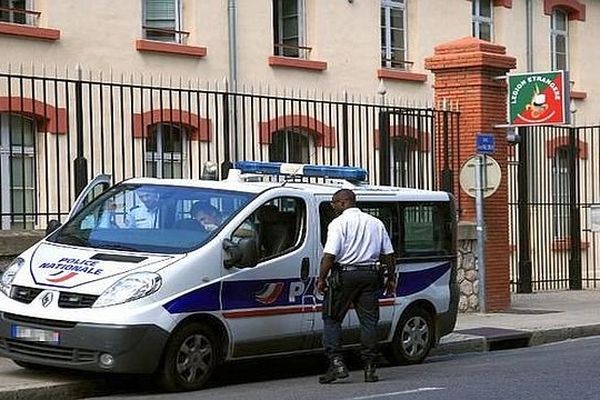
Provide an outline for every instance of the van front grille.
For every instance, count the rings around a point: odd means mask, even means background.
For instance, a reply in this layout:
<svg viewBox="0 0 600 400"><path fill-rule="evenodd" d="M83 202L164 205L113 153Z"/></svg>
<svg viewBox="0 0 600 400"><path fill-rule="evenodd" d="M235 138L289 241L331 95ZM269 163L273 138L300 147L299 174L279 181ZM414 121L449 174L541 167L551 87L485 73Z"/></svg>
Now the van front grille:
<svg viewBox="0 0 600 400"><path fill-rule="evenodd" d="M21 341L10 339L3 339L0 344L0 348L13 354L23 355L47 360L76 363L82 363L93 362L97 360L98 352L89 350L80 349L44 344L36 342Z"/></svg>
<svg viewBox="0 0 600 400"><path fill-rule="evenodd" d="M94 303L99 296L95 295L82 294L78 293L61 292L59 298L58 306L62 308L90 308Z"/></svg>
<svg viewBox="0 0 600 400"><path fill-rule="evenodd" d="M65 292L60 292L58 304L60 308L89 308L92 306L99 296L86 294ZM21 286L13 285L11 289L10 297L15 300L24 303L29 304L44 290L42 289Z"/></svg>
<svg viewBox="0 0 600 400"><path fill-rule="evenodd" d="M76 326L78 322L55 320L45 319L30 317L9 313L4 312L2 315L5 320L18 323L57 329L72 328Z"/></svg>
<svg viewBox="0 0 600 400"><path fill-rule="evenodd" d="M10 297L15 300L23 303L30 304L42 291L42 289L33 288L21 286L13 285L11 289Z"/></svg>

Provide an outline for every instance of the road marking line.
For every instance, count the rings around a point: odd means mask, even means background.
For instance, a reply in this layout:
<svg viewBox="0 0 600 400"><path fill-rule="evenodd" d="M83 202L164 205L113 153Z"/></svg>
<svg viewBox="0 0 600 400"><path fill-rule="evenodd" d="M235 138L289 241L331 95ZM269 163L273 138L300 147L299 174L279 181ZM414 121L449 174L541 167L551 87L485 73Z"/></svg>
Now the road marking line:
<svg viewBox="0 0 600 400"><path fill-rule="evenodd" d="M348 398L347 400L364 400L380 398L408 394L412 394L421 392L434 391L445 390L445 387L425 387L421 388L403 391L397 392L393 392L377 394L365 396Z"/></svg>

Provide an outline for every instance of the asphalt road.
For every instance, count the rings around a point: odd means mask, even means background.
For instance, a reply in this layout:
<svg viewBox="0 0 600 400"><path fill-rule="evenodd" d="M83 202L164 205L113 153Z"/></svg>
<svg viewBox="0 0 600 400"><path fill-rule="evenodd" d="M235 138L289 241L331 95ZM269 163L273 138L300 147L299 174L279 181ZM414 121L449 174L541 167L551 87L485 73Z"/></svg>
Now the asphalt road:
<svg viewBox="0 0 600 400"><path fill-rule="evenodd" d="M350 380L330 385L318 385L317 374L323 371L322 358L313 358L283 360L267 363L249 363L229 366L208 389L190 393L165 394L149 388L149 382L137 381L133 390L138 392L95 399L179 399L303 399L317 400L322 399L356 400L391 399L443 400L450 399L524 399L531 400L600 399L600 384L597 379L600 366L600 336L533 347L484 353L474 353L430 358L423 364L415 366L387 367L379 369L380 382L368 384L362 381L362 370L353 369Z"/></svg>

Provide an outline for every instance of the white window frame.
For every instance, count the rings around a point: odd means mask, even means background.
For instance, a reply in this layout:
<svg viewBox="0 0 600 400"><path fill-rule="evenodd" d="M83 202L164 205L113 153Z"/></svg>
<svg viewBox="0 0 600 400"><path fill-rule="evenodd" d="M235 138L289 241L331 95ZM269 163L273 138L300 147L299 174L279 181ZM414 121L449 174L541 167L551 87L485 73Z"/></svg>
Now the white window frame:
<svg viewBox="0 0 600 400"><path fill-rule="evenodd" d="M298 41L298 46L306 46L307 41L306 38L306 13L305 0L297 0L297 11L298 29L297 33ZM283 13L283 0L273 0L277 2L277 9L278 13L277 18L278 19L277 24L278 29L277 36L277 43L274 44L284 43L284 33L283 22L284 18ZM308 59L308 51L302 49L298 49L298 58ZM285 48L277 47L276 51L276 55L283 56L284 54ZM294 57L293 55L288 57Z"/></svg>
<svg viewBox="0 0 600 400"><path fill-rule="evenodd" d="M1 199L0 210L4 213L12 213L12 191L13 189L11 171L11 157L24 157L31 158L34 163L32 170L33 176L31 176L32 187L23 187L22 190L26 191L28 190L33 192L34 206L34 213L36 208L35 199L36 194L35 181L35 150L33 146L10 145L10 130L9 125L12 117L24 118L31 121L31 134L35 135L37 131L35 119L30 118L19 114L2 113L0 117L0 187ZM1 230L11 229L12 224L10 215L6 215L1 217L0 226ZM33 216L26 216L26 222L34 222ZM26 183L26 177L22 178ZM21 225L22 221L16 224Z"/></svg>
<svg viewBox="0 0 600 400"><path fill-rule="evenodd" d="M25 14L25 21L24 25L35 25L36 23L36 19L35 15L29 14ZM33 8L33 0L26 0L25 3L25 10L32 10ZM20 22L15 22L14 20L14 16L18 14L14 12L9 12L10 14L9 21L4 21L2 22L7 22L21 24ZM16 8L13 4L13 3L18 0L8 0L9 3L7 8Z"/></svg>
<svg viewBox="0 0 600 400"><path fill-rule="evenodd" d="M165 162L175 163L179 163L181 167L181 176L178 178L186 178L187 174L184 168L184 162L187 158L186 156L188 129L184 126L168 122L158 122L148 127L149 130L155 126L157 127L156 138L156 151L150 151L146 150L146 141L144 144L145 153L144 162L144 167L146 174L146 176L159 178L163 178L163 167ZM169 152L163 151L163 126L169 125L180 130L182 135L181 139L182 147L181 152ZM156 176L153 175L149 175L150 172L147 167L147 163L155 163Z"/></svg>
<svg viewBox="0 0 600 400"><path fill-rule="evenodd" d="M393 176L395 186L412 187L416 187L415 175L408 175L407 173L411 167L416 168L419 156L417 147L418 145L417 141L407 136L395 136L391 138L391 159L392 170L390 176ZM403 153L401 155L398 151L401 144L406 146Z"/></svg>
<svg viewBox="0 0 600 400"><path fill-rule="evenodd" d="M384 29L385 42L381 43L381 47L383 58L381 64L384 68L389 68L408 70L411 63L406 63L399 66L394 66L391 59L393 50L399 51L403 53L403 61L408 61L408 46L407 23L406 0L381 0L381 12L384 13L385 24L379 28ZM403 48L394 46L392 42L392 38L391 13L392 9L398 10L402 11L403 23L402 27L404 46Z"/></svg>
<svg viewBox="0 0 600 400"><path fill-rule="evenodd" d="M290 137L293 135L301 135L307 139L307 145L306 152L308 159L300 163L309 163L313 162L313 155L310 150L314 148L314 139L312 135L308 132L301 128L286 128L276 131L271 135L284 135L284 158L281 162L290 162L290 156L291 152L290 143ZM270 157L273 155L269 153Z"/></svg>
<svg viewBox="0 0 600 400"><path fill-rule="evenodd" d="M552 12L550 22L550 33L551 65L551 70L556 70L560 69L557 63L556 41L558 37L564 37L565 41L565 64L564 69L565 71L569 69L569 39L568 30L569 24L568 13L561 9L554 9ZM564 21L565 29L563 30L556 28L556 19L560 15L564 16Z"/></svg>
<svg viewBox="0 0 600 400"><path fill-rule="evenodd" d="M490 17L482 16L481 13L481 0L472 0L473 5L472 10L472 31L473 29L472 36L484 40L488 40L481 37L481 25L489 25L490 32L490 36L489 41L492 42L494 39L494 7L493 0L489 0L490 4Z"/></svg>
<svg viewBox="0 0 600 400"><path fill-rule="evenodd" d="M177 31L182 31L183 23L183 10L182 6L183 0L172 0L175 4L175 25L174 29ZM142 0L142 26L148 26L147 20L146 13L147 6L146 5L146 0ZM185 35L181 33L174 33L174 38L172 42L181 44L184 43ZM148 38L147 31L142 28L142 38L150 40L156 40L158 39ZM170 42L169 40L163 40L166 42Z"/></svg>
<svg viewBox="0 0 600 400"><path fill-rule="evenodd" d="M552 161L552 185L553 209L552 217L553 219L553 235L554 239L561 239L569 236L570 230L569 231L570 221L569 210L570 192L570 179L572 179L569 172L569 153L567 148L563 147L558 147L555 152Z"/></svg>

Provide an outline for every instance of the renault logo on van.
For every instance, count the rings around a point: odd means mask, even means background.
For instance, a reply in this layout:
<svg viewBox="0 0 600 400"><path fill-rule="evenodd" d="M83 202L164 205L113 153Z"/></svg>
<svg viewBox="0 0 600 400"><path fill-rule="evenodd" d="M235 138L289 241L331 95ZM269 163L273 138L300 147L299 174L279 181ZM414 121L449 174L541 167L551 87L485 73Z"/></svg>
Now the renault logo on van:
<svg viewBox="0 0 600 400"><path fill-rule="evenodd" d="M53 293L51 292L47 292L42 298L42 306L46 308L47 307L49 306L52 301L53 297Z"/></svg>

